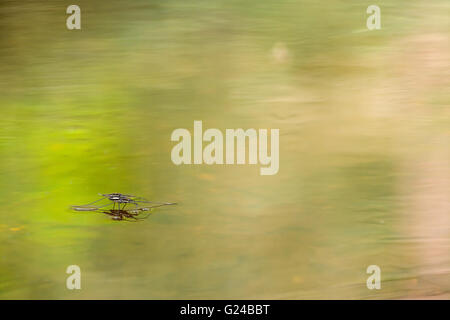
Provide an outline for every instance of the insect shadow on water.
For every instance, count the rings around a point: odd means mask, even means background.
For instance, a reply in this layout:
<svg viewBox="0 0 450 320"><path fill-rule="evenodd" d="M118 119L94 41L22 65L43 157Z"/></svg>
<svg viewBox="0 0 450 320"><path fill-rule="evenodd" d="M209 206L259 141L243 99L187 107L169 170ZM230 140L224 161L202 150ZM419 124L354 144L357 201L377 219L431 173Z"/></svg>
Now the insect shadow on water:
<svg viewBox="0 0 450 320"><path fill-rule="evenodd" d="M109 194L100 194L101 198L85 205L73 206L71 208L76 211L90 211L103 213L110 216L113 220L120 221L125 221L136 222L147 218L151 213L154 208L170 205L174 205L177 203L157 202L149 201L142 197L118 193L113 193ZM102 203L103 200L109 201L106 204Z"/></svg>

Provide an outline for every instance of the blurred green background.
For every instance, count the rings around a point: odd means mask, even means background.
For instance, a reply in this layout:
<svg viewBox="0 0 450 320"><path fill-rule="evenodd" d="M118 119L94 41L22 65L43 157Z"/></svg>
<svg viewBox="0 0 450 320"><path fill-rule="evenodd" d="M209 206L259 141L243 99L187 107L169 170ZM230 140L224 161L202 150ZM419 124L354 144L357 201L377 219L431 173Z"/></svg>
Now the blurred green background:
<svg viewBox="0 0 450 320"><path fill-rule="evenodd" d="M274 299L359 298L449 298L450 283L449 160L450 5L447 0L421 1L288 1L282 0L126 1L4 1L0 5L0 299L154 299L237 298ZM193 120L202 120L204 128L280 128L280 170L276 176L259 176L259 165L214 166L175 166L170 158L172 130L180 127L192 130ZM118 192L135 194L159 201L179 201L179 206L161 208L142 223L115 222L100 214L71 212L69 206L94 201L99 193ZM382 267L382 290L366 289L366 267L374 263ZM81 267L82 290L66 290L66 267L73 264ZM81 30L66 30L66 7L73 3L81 7ZM381 7L381 30L366 30L366 8L374 3Z"/></svg>

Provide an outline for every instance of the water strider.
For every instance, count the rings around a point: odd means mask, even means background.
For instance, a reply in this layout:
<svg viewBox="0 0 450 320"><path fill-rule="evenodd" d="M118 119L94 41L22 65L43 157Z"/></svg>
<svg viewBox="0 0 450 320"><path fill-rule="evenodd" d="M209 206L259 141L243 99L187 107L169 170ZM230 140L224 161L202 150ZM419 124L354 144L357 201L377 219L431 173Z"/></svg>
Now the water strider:
<svg viewBox="0 0 450 320"><path fill-rule="evenodd" d="M146 211L150 211L154 208L169 205L174 205L177 203L157 202L153 202L141 197L118 193L111 193L109 194L100 194L101 198L84 205L72 206L71 209L78 211L94 211L103 213L111 216L113 220L135 221L142 220L148 217L150 213L143 217L141 214ZM98 205L93 205L102 201L103 200L109 200L109 203ZM126 210L126 208L130 204L135 206ZM113 207L108 209L111 205Z"/></svg>

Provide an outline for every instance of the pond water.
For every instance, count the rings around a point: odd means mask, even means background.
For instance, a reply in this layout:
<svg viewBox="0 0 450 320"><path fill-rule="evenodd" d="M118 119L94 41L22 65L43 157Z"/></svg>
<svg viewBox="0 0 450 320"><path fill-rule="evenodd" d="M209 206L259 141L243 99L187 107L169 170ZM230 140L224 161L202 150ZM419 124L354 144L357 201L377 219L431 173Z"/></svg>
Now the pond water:
<svg viewBox="0 0 450 320"><path fill-rule="evenodd" d="M367 3L359 1L215 1L110 1L102 3L83 0L75 1L81 8L82 30L66 30L66 8L59 1L0 2L0 91L1 95L0 160L0 299L195 299L199 298L312 299L449 298L450 282L449 162L450 8L447 1L377 1L382 11L382 30L366 30ZM204 128L280 129L280 169L276 175L260 176L259 165L174 165L169 157L175 143L169 140L174 129L183 128L193 131L194 120L202 120ZM131 193L158 201L174 201L179 205L156 209L147 220L137 223L117 222L99 213L70 211L69 206L97 200L97 193ZM67 266L79 265L82 276L82 290L66 290ZM370 264L381 267L382 290L368 290L366 269Z"/></svg>

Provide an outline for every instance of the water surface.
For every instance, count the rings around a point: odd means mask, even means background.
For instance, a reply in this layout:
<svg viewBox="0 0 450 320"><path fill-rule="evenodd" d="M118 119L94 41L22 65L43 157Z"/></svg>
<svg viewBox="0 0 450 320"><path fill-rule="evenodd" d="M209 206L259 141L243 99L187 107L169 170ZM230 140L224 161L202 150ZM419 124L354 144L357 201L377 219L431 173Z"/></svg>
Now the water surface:
<svg viewBox="0 0 450 320"><path fill-rule="evenodd" d="M103 3L81 0L82 31L67 31L65 8L59 1L3 1L0 5L0 91L1 97L0 160L0 299L144 299L247 298L266 299L363 298L449 298L450 280L449 165L449 10L448 1L378 1L382 11L382 30L367 31L365 9L373 3L357 1L149 1L110 1ZM276 176L260 176L259 165L221 166L175 166L170 160L172 130L179 128L193 129L193 120L202 120L204 128L280 128L280 170ZM157 201L175 201L180 205L158 209L149 219L140 223L115 222L100 214L71 212L68 206L93 201L98 193L119 192L141 195ZM366 289L366 266L378 264L382 271L382 291ZM82 273L82 290L66 290L66 267L78 264Z"/></svg>

